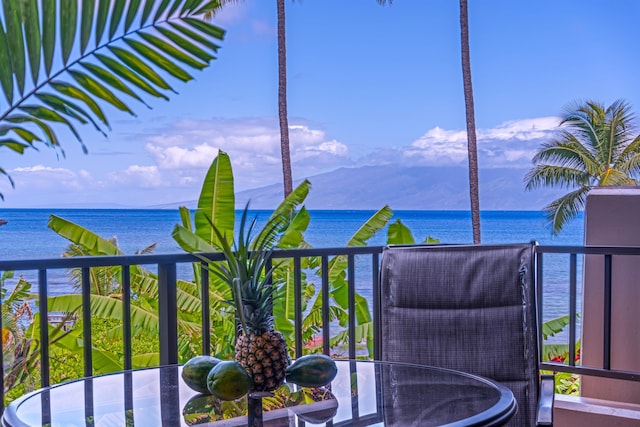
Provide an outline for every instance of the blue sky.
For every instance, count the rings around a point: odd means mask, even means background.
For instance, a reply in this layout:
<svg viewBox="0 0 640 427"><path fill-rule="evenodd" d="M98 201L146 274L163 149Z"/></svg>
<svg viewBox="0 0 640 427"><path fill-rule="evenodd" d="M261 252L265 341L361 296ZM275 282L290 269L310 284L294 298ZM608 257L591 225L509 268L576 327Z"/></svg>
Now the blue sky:
<svg viewBox="0 0 640 427"><path fill-rule="evenodd" d="M457 0L395 0L392 6L380 7L375 0L300 0L287 2L288 98L294 180L339 168L394 163L412 165L466 165L465 117L460 58L459 12ZM277 111L276 1L249 0L229 7L215 21L228 32L217 60L188 84L174 83L180 93L167 102L152 99L153 110L132 102L138 118L111 111L112 131L106 139L86 126L81 133L90 153L86 156L72 136L62 134L65 159L48 149L26 152L24 156L3 152L0 163L15 179L15 190L1 177L0 190L6 197L0 208L93 206L117 204L144 207L197 199L205 172L219 148L231 154L238 191L281 181ZM530 167L532 154L557 126L557 117L569 103L590 98L607 104L624 97L640 113L638 74L637 20L640 4L637 0L541 0L533 2L506 0L469 0L471 59L481 167Z"/></svg>

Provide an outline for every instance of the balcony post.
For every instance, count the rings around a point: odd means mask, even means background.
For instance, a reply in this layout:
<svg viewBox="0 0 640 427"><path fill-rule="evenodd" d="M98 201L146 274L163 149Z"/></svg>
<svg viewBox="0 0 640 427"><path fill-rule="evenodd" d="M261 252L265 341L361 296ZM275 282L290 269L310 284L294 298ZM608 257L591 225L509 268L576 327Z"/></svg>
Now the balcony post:
<svg viewBox="0 0 640 427"><path fill-rule="evenodd" d="M640 275L640 264L637 256L586 255L584 263L583 320L581 359L582 366L640 372L640 359L637 354L640 347L640 330L637 325L638 303L640 299L640 287L637 282ZM640 210L640 187L599 187L591 190L587 197L585 213L585 246L640 246L640 228L637 215ZM586 397L640 404L640 382L627 381L596 377L583 376L581 383L581 396Z"/></svg>
<svg viewBox="0 0 640 427"><path fill-rule="evenodd" d="M176 263L171 264L158 264L158 302L160 359L160 365L169 365L178 363L177 303L177 292Z"/></svg>

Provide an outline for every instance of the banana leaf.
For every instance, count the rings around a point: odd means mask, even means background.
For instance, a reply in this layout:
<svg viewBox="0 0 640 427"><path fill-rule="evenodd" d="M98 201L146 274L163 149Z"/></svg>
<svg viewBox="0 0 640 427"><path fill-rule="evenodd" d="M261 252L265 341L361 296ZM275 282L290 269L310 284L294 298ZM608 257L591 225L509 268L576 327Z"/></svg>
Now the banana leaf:
<svg viewBox="0 0 640 427"><path fill-rule="evenodd" d="M387 244L393 245L398 244L415 244L415 240L413 235L411 231L408 227L404 225L400 219L397 219L394 223L390 224L388 228L387 240Z"/></svg>
<svg viewBox="0 0 640 427"><path fill-rule="evenodd" d="M212 226L215 226L222 235L229 239L233 237L235 221L235 199L233 174L229 157L227 153L220 150L206 174L198 202L198 209L195 214L195 234L210 245L217 248L221 248L221 244Z"/></svg>

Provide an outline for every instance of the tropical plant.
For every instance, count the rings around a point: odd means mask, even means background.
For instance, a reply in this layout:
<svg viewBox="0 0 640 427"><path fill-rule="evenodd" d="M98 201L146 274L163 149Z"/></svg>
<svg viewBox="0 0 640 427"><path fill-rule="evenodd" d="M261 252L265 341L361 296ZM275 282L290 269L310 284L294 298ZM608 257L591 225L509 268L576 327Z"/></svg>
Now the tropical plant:
<svg viewBox="0 0 640 427"><path fill-rule="evenodd" d="M198 253L216 252L222 249L219 237L223 236L230 241L234 235L235 215L235 200L233 173L229 156L221 150L212 163L204 182L198 202L198 208L192 222L189 210L184 207L180 208L182 224L176 225L172 234L177 243L187 252ZM317 291L320 287L316 280L321 280L324 274L319 256L300 259L300 266L303 320L301 325L295 325L294 298L296 268L292 259L281 260L273 273L273 283L283 283L276 291L273 307L273 313L276 329L285 336L290 351L295 350L296 327L301 332L303 341L311 346L300 351L318 351L312 344L316 335L322 328L322 295ZM276 247L286 249L311 247L303 237L311 219L309 212L302 206L296 213L295 208L303 203L310 189L310 183L304 180L274 211L271 218L285 217L287 225L280 235ZM347 259L343 255L329 258L326 272L329 289L329 320L345 327L348 321L348 306ZM349 246L362 246L388 223L393 214L389 207L385 206L371 216L344 245ZM373 355L373 323L366 299L356 292L356 342L365 341L369 355ZM216 301L229 301L232 297L228 284L215 275L209 275L209 288ZM410 231L399 220L389 228L395 230L388 243L416 243ZM335 349L345 345L349 337L347 331L343 330L330 337L330 348ZM226 319L226 336L233 333L233 313L221 307L218 314ZM214 351L215 355L222 356L234 353L229 341L222 339ZM194 276L198 286L202 286L202 276L199 265L194 265Z"/></svg>
<svg viewBox="0 0 640 427"><path fill-rule="evenodd" d="M235 360L240 363L253 379L253 389L259 391L273 391L284 382L286 369L290 364L285 337L274 327L273 306L276 291L283 283L273 283L273 273L277 266L271 265L271 255L280 235L287 227L287 216L272 216L262 230L254 236L257 216L247 225L249 204L247 203L242 215L237 240L230 244L211 222L212 227L218 238L226 263L210 263L210 269L230 287L236 321L239 323L239 332L236 336L235 353Z"/></svg>
<svg viewBox="0 0 640 427"><path fill-rule="evenodd" d="M110 372L123 368L122 351L111 355L111 349L102 348L101 344L113 339L122 340L122 321L124 312L121 291L121 281L122 273L120 267L97 267L89 270L89 283L92 293L90 300L93 319L111 320L117 323L105 333L104 340L93 343L94 370L98 373ZM158 276L137 265L132 265L130 269L131 290L133 295L131 302L131 317L132 335L135 339L148 338L157 338L159 328L157 303L158 293ZM185 360L193 355L202 333L201 328L200 315L202 308L201 299L195 284L182 280L177 280L177 294L180 359ZM123 255L119 248L110 241L77 224L55 215L50 215L48 224L49 228L70 241L75 249L70 255L75 256L89 256ZM48 297L48 310L68 313L78 313L82 305L82 296L77 293ZM144 353L139 352L132 357L132 367L156 366L159 360L158 346L150 352ZM71 335L82 337L81 323L70 331ZM76 285L77 272L73 269L69 274ZM95 363L98 353L104 363ZM148 251L153 245L143 250Z"/></svg>
<svg viewBox="0 0 640 427"><path fill-rule="evenodd" d="M21 154L28 148L37 149L37 142L49 147L60 148L60 139L56 127L66 128L82 145L83 151L87 151L76 125L90 124L104 136L111 125L101 104L111 105L115 109L135 115L124 100L134 100L149 106L142 96L168 99L167 93L176 92L163 75L186 82L193 78L186 69L204 69L214 58L224 34L223 30L197 18L220 5L216 0L113 1L109 0L62 1L36 0L4 0L0 13L0 86L7 102L0 106L0 146ZM5 175L13 187L14 183L6 170L0 167L0 175Z"/></svg>
<svg viewBox="0 0 640 427"><path fill-rule="evenodd" d="M122 288L121 290L120 278L121 270L109 267L94 267L89 269L89 281L92 294L113 297L121 297ZM91 256L91 253L81 244L71 243L62 255L63 257L86 256ZM72 285L76 291L81 291L82 287L82 268L74 268L69 274ZM154 243L141 250L136 252L136 254L142 254L153 253L156 244ZM117 238L113 237L106 240L117 248ZM56 220L51 217L52 223Z"/></svg>
<svg viewBox="0 0 640 427"><path fill-rule="evenodd" d="M30 378L34 384L33 376L29 375L26 355L33 349L33 342L27 338L26 327L34 318L29 303L32 298L30 293L31 285L20 276L10 293L6 286L6 280L14 278L14 272L5 270L0 276L0 286L2 305L2 326L1 330L3 359L5 393L23 378Z"/></svg>
<svg viewBox="0 0 640 427"><path fill-rule="evenodd" d="M27 392L34 390L40 382L40 355L39 312L32 312L31 305L35 298L31 292L31 284L22 277L18 279L9 293L5 285L7 279L13 278L13 272L3 272L0 278L0 283L2 290L2 334L5 401L9 401ZM72 318L72 314L62 317L61 321L56 324L50 324L48 329L51 361L51 367L55 366L54 360L60 355L59 350L67 348L78 343L66 328ZM95 354L96 363L101 363L101 354ZM71 369L67 366L63 371L65 376ZM71 378L62 376L61 380Z"/></svg>
<svg viewBox="0 0 640 427"><path fill-rule="evenodd" d="M475 112L472 83L472 77L470 63L469 30L468 19L468 0L460 0L461 57L463 82L463 90L465 102L465 107L469 172L469 181L470 203L471 210L473 239L476 244L481 243L480 211L479 196L478 162L477 147L477 138L475 122ZM377 0L378 4L384 5L388 3L392 4L394 0Z"/></svg>
<svg viewBox="0 0 640 427"><path fill-rule="evenodd" d="M562 394L577 395L579 391L580 377L574 374L567 372L555 372L555 387L556 393ZM557 344L543 343L541 359L549 362L568 364L569 354L569 346L566 344ZM565 327L569 324L570 319L569 315L564 315L547 321L542 323L542 336L545 341L550 338L563 331ZM577 340L575 350L575 363L580 365L581 341Z"/></svg>
<svg viewBox="0 0 640 427"><path fill-rule="evenodd" d="M566 223L584 208L587 194L592 187L601 186L638 185L637 178L640 174L640 136L636 132L636 118L627 102L623 100L617 100L608 107L595 101L578 102L567 107L560 122L560 130L554 138L543 144L532 160L535 166L525 176L526 189L530 190L544 186L554 186L569 189L568 193L548 204L544 209L553 234L558 234Z"/></svg>
<svg viewBox="0 0 640 427"><path fill-rule="evenodd" d="M205 251L212 252L218 250L224 254L227 263L209 263L209 268L229 290L227 299L233 307L234 318L241 326L241 332L236 336L235 358L253 378L253 389L263 391L270 391L282 384L289 359L285 337L274 327L273 306L278 284L272 281L275 267L268 267L271 252L288 228L293 210L305 198L309 188L308 182L304 182L282 202L269 218L266 224L260 231L256 232L257 217L247 224L248 206L244 210L239 228L238 239L234 239L235 198L230 160L226 153L220 152L213 162L205 179L195 218L196 229L194 233L190 228L190 218L183 215L183 226L177 225L172 235L184 249L193 252Z"/></svg>

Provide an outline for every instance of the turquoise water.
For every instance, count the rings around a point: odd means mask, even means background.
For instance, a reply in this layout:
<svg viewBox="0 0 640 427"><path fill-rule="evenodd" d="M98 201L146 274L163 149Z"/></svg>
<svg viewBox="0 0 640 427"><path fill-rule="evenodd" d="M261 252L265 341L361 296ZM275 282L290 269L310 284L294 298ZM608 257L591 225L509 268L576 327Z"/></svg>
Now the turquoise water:
<svg viewBox="0 0 640 427"><path fill-rule="evenodd" d="M182 251L171 237L172 228L181 221L177 210L99 209L0 209L0 217L9 222L0 228L0 259L13 259L57 257L63 252L68 242L46 227L49 214L54 214L76 223L106 238L117 237L120 248L126 253L132 253L153 243L157 244L156 253L173 253ZM506 243L536 241L542 244L583 244L583 226L581 217L574 221L557 237L553 237L546 225L542 211L486 211L481 214L482 243ZM397 211L391 222L399 219L411 229L418 242L429 236L438 238L444 243L468 243L472 241L470 213L462 211ZM329 247L342 246L375 211L311 211L311 223L305 235L307 241L315 247ZM370 241L371 246L384 244L387 230L383 230ZM257 211L263 219L269 212Z"/></svg>
<svg viewBox="0 0 640 427"><path fill-rule="evenodd" d="M156 242L156 253L177 253L182 252L171 236L171 231L180 221L178 210L46 209L9 209L0 211L0 217L9 222L0 228L0 260L50 258L59 257L64 251L69 242L46 227L49 214L54 214L76 223L106 238L117 237L119 247L124 253L131 254ZM508 243L537 241L541 244L560 245L581 245L583 241L583 223L581 217L570 223L558 237L552 237L541 211L486 211L481 213L482 243ZM428 236L440 239L441 243L471 243L472 239L470 213L461 211L397 211L390 223L399 219L412 230L416 241L422 241ZM311 211L311 223L305 235L307 241L314 247L343 247L349 239L375 211ZM567 313L568 256L551 256L545 259L545 310L544 317L549 318ZM49 276L50 294L65 293L71 291L65 271L51 271ZM366 297L370 297L371 269L365 264L361 264L356 272L356 288ZM386 240L386 228L369 241L369 245L383 245ZM22 272L28 280L35 280L35 272ZM270 212L257 210L259 218L265 219ZM190 269L186 268L184 273L188 281Z"/></svg>

